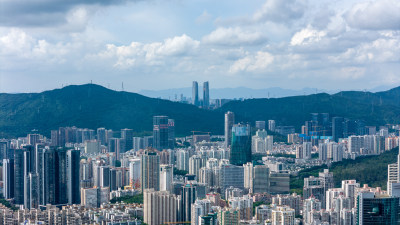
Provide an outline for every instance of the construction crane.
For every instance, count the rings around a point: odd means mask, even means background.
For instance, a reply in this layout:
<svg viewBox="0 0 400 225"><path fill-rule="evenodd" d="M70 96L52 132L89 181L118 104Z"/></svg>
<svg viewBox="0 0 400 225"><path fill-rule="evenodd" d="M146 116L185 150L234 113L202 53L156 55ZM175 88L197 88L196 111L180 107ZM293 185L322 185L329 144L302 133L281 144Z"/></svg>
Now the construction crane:
<svg viewBox="0 0 400 225"><path fill-rule="evenodd" d="M194 133L199 133L206 134L210 135L211 132L195 131L191 131L193 136L196 134Z"/></svg>

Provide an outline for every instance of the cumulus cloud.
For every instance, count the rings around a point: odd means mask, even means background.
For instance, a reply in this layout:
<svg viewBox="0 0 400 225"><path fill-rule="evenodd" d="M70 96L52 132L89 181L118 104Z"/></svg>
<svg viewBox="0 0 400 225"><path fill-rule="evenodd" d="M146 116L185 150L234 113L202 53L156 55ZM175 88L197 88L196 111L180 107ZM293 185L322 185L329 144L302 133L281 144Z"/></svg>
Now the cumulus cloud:
<svg viewBox="0 0 400 225"><path fill-rule="evenodd" d="M300 31L296 33L295 33L290 42L291 45L306 45L318 42L325 36L326 36L326 32L313 29L309 27L304 29L303 29Z"/></svg>
<svg viewBox="0 0 400 225"><path fill-rule="evenodd" d="M257 53L253 55L249 55L234 62L232 66L230 67L229 71L230 73L247 72L260 72L266 69L274 60L274 56L267 52L259 51Z"/></svg>
<svg viewBox="0 0 400 225"><path fill-rule="evenodd" d="M259 44L263 43L267 41L267 37L259 31L255 31L245 30L240 27L236 27L232 28L232 27L227 28L221 27L215 30L208 35L203 38L203 42L208 44L223 45L250 45Z"/></svg>
<svg viewBox="0 0 400 225"><path fill-rule="evenodd" d="M129 45L117 46L113 44L108 44L105 51L101 52L97 56L104 59L105 58L115 60L114 67L123 68L128 68L133 66L142 65L159 65L164 64L168 57L172 57L185 56L192 54L199 48L200 42L191 38L185 34L167 39L162 42L157 42L146 44L141 43L137 42L133 42Z"/></svg>
<svg viewBox="0 0 400 225"><path fill-rule="evenodd" d="M300 0L267 0L260 10L259 10L254 14L253 19L256 21L270 21L278 23L287 23L293 20L301 18L305 12L306 6L305 2Z"/></svg>
<svg viewBox="0 0 400 225"><path fill-rule="evenodd" d="M391 29L400 30L400 1L396 0L378 0L371 2L365 2L356 4L349 10L344 14L344 18L351 27L360 29L379 30Z"/></svg>

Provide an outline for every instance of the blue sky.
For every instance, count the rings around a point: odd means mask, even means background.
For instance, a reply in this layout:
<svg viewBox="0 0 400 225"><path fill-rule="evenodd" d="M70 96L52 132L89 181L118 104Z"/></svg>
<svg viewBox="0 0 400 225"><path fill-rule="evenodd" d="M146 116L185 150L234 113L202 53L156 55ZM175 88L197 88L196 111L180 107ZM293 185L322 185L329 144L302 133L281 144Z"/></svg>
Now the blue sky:
<svg viewBox="0 0 400 225"><path fill-rule="evenodd" d="M331 90L368 89L380 86L394 87L400 85L400 2L396 0L359 1L355 0L254 0L250 1L166 0L135 1L123 0L92 0L88 1L66 0L0 0L0 92L22 92L41 91L60 87L67 84L95 83L119 90L123 81L127 91L138 91L144 89L156 90L190 86L193 79L202 82L208 80L211 88L237 87L241 86L256 88L278 87L296 89L307 87Z"/></svg>

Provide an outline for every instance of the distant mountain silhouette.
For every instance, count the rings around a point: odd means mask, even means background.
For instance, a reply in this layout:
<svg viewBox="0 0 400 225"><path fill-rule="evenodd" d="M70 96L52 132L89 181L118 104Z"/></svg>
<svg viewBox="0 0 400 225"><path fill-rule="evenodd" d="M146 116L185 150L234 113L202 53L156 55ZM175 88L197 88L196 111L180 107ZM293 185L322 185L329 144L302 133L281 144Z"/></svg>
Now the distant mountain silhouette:
<svg viewBox="0 0 400 225"><path fill-rule="evenodd" d="M131 128L139 134L151 134L152 128L152 116L157 115L166 115L175 120L177 136L191 135L191 131L209 131L215 134L223 134L224 113L229 110L235 112L237 121L249 122L253 123L257 120L275 119L279 125L294 125L298 131L305 120L310 120L310 112L326 112L334 116L341 116L356 119L364 119L368 125L382 125L388 123L400 123L400 88L395 88L387 91L374 93L368 92L341 92L333 95L325 94L302 95L293 97L262 99L250 99L242 101L231 101L219 109L213 110L200 109L192 105L147 97L134 93L115 91L93 84L84 85L73 85L62 88L40 93L16 94L0 94L0 137L9 137L24 136L33 129L37 129L39 133L49 135L51 130L63 126L74 126L95 129L99 127L105 127L109 129L118 130L124 128Z"/></svg>

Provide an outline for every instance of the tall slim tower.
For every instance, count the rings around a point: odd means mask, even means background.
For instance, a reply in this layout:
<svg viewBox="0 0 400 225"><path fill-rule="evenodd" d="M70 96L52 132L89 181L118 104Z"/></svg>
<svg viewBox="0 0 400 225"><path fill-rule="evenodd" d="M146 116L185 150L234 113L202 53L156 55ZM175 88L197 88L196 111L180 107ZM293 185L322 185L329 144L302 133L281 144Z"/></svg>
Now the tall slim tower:
<svg viewBox="0 0 400 225"><path fill-rule="evenodd" d="M160 157L155 150L149 149L147 149L141 157L141 186L142 192L146 189L150 189L152 188L157 191L160 190Z"/></svg>
<svg viewBox="0 0 400 225"><path fill-rule="evenodd" d="M14 200L15 204L23 204L24 202L24 150L20 149L16 149L14 155L14 180L15 178Z"/></svg>
<svg viewBox="0 0 400 225"><path fill-rule="evenodd" d="M169 137L169 133L168 116L154 116L153 119L153 147L158 150L161 151L169 148L169 140L168 142Z"/></svg>
<svg viewBox="0 0 400 225"><path fill-rule="evenodd" d="M67 153L67 182L68 200L68 204L80 204L80 180L79 176L80 172L80 151L78 150L69 150Z"/></svg>
<svg viewBox="0 0 400 225"><path fill-rule="evenodd" d="M203 83L203 108L208 108L209 106L209 82L207 81Z"/></svg>
<svg viewBox="0 0 400 225"><path fill-rule="evenodd" d="M196 106L199 106L199 102L198 89L198 85L197 81L193 81L192 90L192 104Z"/></svg>
<svg viewBox="0 0 400 225"><path fill-rule="evenodd" d="M3 195L5 199L10 199L14 197L14 159L3 159Z"/></svg>
<svg viewBox="0 0 400 225"><path fill-rule="evenodd" d="M225 114L225 143L226 147L229 147L231 145L232 135L232 127L234 123L235 119L234 118L234 113L229 111L226 113Z"/></svg>

